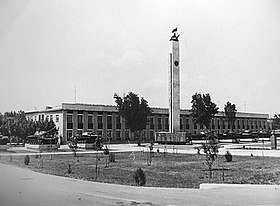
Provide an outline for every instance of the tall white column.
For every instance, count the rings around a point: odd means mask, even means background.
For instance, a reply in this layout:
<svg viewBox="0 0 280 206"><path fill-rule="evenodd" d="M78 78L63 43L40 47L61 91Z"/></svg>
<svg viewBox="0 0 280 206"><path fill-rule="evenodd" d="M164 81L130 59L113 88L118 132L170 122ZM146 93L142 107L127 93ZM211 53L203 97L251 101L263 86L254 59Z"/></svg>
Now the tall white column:
<svg viewBox="0 0 280 206"><path fill-rule="evenodd" d="M179 132L180 130L180 71L179 50L179 46L178 35L177 37L175 32L174 35L171 39L171 47L170 60L169 81L169 132L174 133Z"/></svg>

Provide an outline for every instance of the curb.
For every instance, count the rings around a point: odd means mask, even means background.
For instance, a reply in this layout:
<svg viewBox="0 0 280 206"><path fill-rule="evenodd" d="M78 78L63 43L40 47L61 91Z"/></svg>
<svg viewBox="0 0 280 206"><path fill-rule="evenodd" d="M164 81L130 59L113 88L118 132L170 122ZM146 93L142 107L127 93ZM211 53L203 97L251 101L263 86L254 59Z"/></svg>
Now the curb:
<svg viewBox="0 0 280 206"><path fill-rule="evenodd" d="M280 189L280 185L266 185L250 184L217 184L207 183L203 183L199 185L199 189L210 189L227 188L242 188L263 189Z"/></svg>

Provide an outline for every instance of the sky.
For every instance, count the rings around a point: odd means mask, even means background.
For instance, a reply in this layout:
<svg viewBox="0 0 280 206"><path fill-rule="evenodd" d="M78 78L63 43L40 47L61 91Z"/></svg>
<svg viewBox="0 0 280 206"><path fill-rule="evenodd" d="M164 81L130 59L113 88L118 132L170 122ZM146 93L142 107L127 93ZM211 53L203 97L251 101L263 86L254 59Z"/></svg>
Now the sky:
<svg viewBox="0 0 280 206"><path fill-rule="evenodd" d="M49 106L57 106L64 102L74 102L81 103L115 105L113 94L124 95L131 91L146 99L151 107L168 107L168 74L171 31L177 27L180 35L181 109L190 109L192 96L196 93L209 93L213 101L222 111L227 100L236 105L237 111L273 114L280 113L280 86L279 82L280 72L280 0L169 0L69 0L65 1L49 0L0 0L0 112L39 109Z"/></svg>

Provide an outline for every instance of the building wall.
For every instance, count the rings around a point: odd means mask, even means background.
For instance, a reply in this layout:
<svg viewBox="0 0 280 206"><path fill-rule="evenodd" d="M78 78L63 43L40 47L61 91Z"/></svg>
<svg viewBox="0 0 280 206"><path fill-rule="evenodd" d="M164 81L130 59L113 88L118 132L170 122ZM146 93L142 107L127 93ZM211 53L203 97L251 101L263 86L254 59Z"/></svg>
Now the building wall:
<svg viewBox="0 0 280 206"><path fill-rule="evenodd" d="M26 112L27 116L35 120L39 120L39 116L45 118L50 117L54 118L57 114L59 118L55 123L59 129L59 133L62 137L63 142L67 142L71 136L88 131L103 135L106 141L117 142L123 142L134 141L135 139L131 133L125 126L124 119L118 115L118 112L115 106L80 104L69 104L63 103L61 107L57 109L50 109L30 112ZM267 121L269 116L267 114L237 113L237 118L235 122L233 130L237 132L244 130L252 130L257 132L269 130L269 126ZM162 108L152 108L152 116L149 117L149 121L144 132L143 130L144 135L143 140L148 141L153 140L156 132L164 131L169 132L169 114L168 109ZM193 123L193 119L190 115L190 110L181 110L180 115L180 131L187 132L191 134L199 134L202 128L198 125ZM229 126L226 120L223 112L219 112L213 120L212 118L211 127L216 133L223 133L229 130Z"/></svg>
<svg viewBox="0 0 280 206"><path fill-rule="evenodd" d="M52 119L56 126L58 130L58 134L62 136L63 132L63 125L64 127L63 120L63 114L61 109L60 109L54 108L56 109L50 109L40 110L28 112L26 112L26 116L34 121L43 121L47 119L49 120Z"/></svg>

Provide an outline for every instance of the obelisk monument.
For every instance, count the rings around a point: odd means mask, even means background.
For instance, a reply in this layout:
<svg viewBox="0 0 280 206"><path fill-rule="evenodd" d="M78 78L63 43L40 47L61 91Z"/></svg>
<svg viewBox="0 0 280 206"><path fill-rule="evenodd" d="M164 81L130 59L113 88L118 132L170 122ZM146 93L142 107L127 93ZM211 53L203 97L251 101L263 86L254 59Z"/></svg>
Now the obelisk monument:
<svg viewBox="0 0 280 206"><path fill-rule="evenodd" d="M169 132L174 134L180 131L180 70L179 49L179 42L178 38L179 36L177 32L177 28L172 31L173 35L170 40L171 44L170 62L169 79Z"/></svg>

